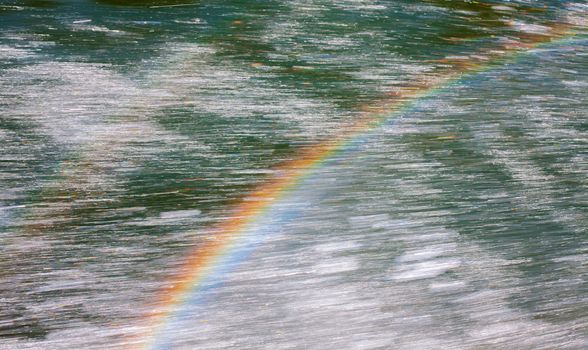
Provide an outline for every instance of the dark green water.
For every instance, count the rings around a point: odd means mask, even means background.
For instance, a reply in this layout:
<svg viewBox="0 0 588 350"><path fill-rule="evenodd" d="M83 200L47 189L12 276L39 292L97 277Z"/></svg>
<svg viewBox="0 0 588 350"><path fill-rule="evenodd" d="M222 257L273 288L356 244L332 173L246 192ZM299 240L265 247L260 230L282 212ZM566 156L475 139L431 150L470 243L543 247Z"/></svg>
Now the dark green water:
<svg viewBox="0 0 588 350"><path fill-rule="evenodd" d="M583 349L588 341L588 111L588 7L583 1L326 1L0 0L0 349L124 348L124 340L137 332L154 296L188 250L210 237L210 226L226 217L231 205L268 176L275 165L295 156L300 148L326 139L397 90L441 69L441 59L472 58L483 48L542 34L556 22L573 25L578 35L537 48L506 63L469 76L391 116L390 123L374 131L348 160L321 168L301 184L292 197L307 207L295 220L286 223L227 276L223 286L213 291L205 306L174 331L170 347L185 349L506 349Z"/></svg>

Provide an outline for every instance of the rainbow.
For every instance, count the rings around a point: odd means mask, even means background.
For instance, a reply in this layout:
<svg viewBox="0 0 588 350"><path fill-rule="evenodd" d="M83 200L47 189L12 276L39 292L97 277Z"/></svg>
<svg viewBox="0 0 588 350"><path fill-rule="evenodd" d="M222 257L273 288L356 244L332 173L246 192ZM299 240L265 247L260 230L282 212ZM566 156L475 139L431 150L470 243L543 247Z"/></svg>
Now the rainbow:
<svg viewBox="0 0 588 350"><path fill-rule="evenodd" d="M438 62L444 67L437 72L419 77L414 84L392 94L387 98L369 107L359 119L339 132L337 136L311 147L305 147L292 159L275 168L271 176L239 202L232 210L229 218L212 229L211 238L188 252L186 259L161 294L154 311L147 316L146 331L129 342L128 346L149 349L169 349L173 338L173 330L181 321L186 319L191 307L203 303L207 291L222 283L222 278L240 262L280 224L284 224L293 219L302 208L299 204L288 208L285 198L303 181L316 172L317 168L331 164L343 155L349 157L372 131L382 126L409 109L420 99L430 96L459 82L465 77L488 70L500 63L514 59L532 49L551 43L565 41L577 33L572 25L558 23L550 26L550 32L541 35L525 34L491 48L478 52L467 60L446 59Z"/></svg>

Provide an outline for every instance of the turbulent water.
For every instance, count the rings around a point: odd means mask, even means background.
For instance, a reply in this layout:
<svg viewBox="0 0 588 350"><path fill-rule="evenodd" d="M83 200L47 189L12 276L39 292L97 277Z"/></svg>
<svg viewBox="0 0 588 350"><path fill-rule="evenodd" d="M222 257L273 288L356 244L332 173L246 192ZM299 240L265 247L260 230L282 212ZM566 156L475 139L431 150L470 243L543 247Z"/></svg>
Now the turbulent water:
<svg viewBox="0 0 588 350"><path fill-rule="evenodd" d="M0 349L122 349L140 347L168 349L586 349L588 344L588 4L580 1L320 0L254 1L136 0L1 0L0 5ZM336 137L358 119L383 114L386 121L363 131L352 145L312 167L265 214L252 220L266 231L206 291L197 305L179 305L183 315L154 330L148 322L161 294L186 257L215 236L214 226L228 220L246 195L264 186L284 162L299 157L300 152ZM422 83L448 71L468 73L440 86ZM520 49L506 60L488 52L519 44ZM406 97L402 92L418 86L428 94ZM390 107L395 97L408 100L401 109ZM294 204L296 212L280 215L280 208Z"/></svg>

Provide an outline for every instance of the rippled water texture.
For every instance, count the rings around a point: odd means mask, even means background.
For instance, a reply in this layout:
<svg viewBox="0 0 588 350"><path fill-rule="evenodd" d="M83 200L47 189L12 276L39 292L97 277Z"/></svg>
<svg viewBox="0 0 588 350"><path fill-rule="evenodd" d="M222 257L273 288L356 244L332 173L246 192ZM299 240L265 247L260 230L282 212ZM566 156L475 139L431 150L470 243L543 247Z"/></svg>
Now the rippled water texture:
<svg viewBox="0 0 588 350"><path fill-rule="evenodd" d="M586 349L588 343L588 4L581 1L340 0L234 1L148 0L2 0L0 10L0 349Z"/></svg>

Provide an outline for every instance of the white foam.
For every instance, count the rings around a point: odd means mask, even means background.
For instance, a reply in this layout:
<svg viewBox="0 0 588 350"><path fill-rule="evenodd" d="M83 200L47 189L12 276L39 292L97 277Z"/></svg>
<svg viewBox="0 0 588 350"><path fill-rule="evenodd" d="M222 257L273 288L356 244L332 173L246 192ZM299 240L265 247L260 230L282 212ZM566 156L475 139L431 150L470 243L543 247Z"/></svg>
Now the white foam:
<svg viewBox="0 0 588 350"><path fill-rule="evenodd" d="M435 245L423 248L424 249L409 251L397 258L397 262L401 263L428 260L438 257L446 253L451 250L454 250L456 246L455 244L446 244L444 245Z"/></svg>
<svg viewBox="0 0 588 350"><path fill-rule="evenodd" d="M0 60L5 59L20 59L34 56L34 53L28 50L7 45L0 45Z"/></svg>
<svg viewBox="0 0 588 350"><path fill-rule="evenodd" d="M350 223L351 223L353 227L371 227L380 224L389 220L389 214L374 214L376 215L358 216L353 216L348 219Z"/></svg>
<svg viewBox="0 0 588 350"><path fill-rule="evenodd" d="M181 210L164 212L160 213L160 218L165 219L181 219L192 218L200 215L201 211L197 209L192 209L190 210Z"/></svg>
<svg viewBox="0 0 588 350"><path fill-rule="evenodd" d="M513 21L508 21L507 24L517 31L533 34L548 34L551 30L551 28L547 26L540 25L527 23L522 21L515 20Z"/></svg>
<svg viewBox="0 0 588 350"><path fill-rule="evenodd" d="M467 283L463 281L453 281L449 282L434 282L429 285L429 289L434 292L453 292L457 291L462 290L466 287L467 287Z"/></svg>
<svg viewBox="0 0 588 350"><path fill-rule="evenodd" d="M359 269L359 263L355 258L347 257L345 258L330 259L322 262L314 266L313 271L318 274L333 274L347 272Z"/></svg>
<svg viewBox="0 0 588 350"><path fill-rule="evenodd" d="M516 11L516 9L512 7L504 5L495 5L491 6L491 8L496 11L508 12L512 12Z"/></svg>
<svg viewBox="0 0 588 350"><path fill-rule="evenodd" d="M340 242L331 242L317 245L313 249L320 253L337 253L346 251L356 249L361 246L357 242L353 241L342 241Z"/></svg>
<svg viewBox="0 0 588 350"><path fill-rule="evenodd" d="M461 261L458 259L445 258L447 259L438 259L425 261L411 264L403 265L398 268L398 272L394 273L391 278L397 281L406 281L432 278L438 276L458 267L461 266Z"/></svg>

